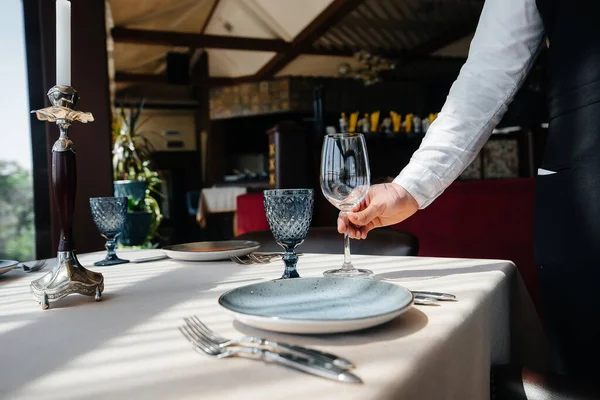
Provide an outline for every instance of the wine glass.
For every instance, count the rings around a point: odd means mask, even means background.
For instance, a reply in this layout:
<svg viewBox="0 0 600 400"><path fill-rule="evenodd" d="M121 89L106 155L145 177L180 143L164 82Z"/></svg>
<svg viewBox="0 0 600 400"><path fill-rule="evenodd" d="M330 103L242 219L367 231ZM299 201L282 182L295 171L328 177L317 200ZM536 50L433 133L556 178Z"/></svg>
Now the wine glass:
<svg viewBox="0 0 600 400"><path fill-rule="evenodd" d="M117 239L123 228L127 215L127 211L128 197L97 197L89 199L92 216L95 223L104 238L107 239L105 246L107 253L106 257L102 260L95 262L94 265L99 266L105 266L121 264L130 262L118 257L115 250Z"/></svg>
<svg viewBox="0 0 600 400"><path fill-rule="evenodd" d="M268 190L264 191L264 205L268 223L271 231L277 243L285 249L283 260L285 264L285 271L280 279L295 278L300 277L296 269L298 258L295 252L295 248L303 242L308 232L312 219L314 203L314 193L313 189L281 189L277 190Z"/></svg>
<svg viewBox="0 0 600 400"><path fill-rule="evenodd" d="M362 202L369 190L370 184L370 173L367 150L363 134L352 133L336 134L325 135L322 149L321 168L321 189L328 201L341 211L342 217ZM349 231L344 234L344 261L341 268L325 271L324 276L351 277L366 277L372 275L372 271L364 269L356 269L351 262Z"/></svg>

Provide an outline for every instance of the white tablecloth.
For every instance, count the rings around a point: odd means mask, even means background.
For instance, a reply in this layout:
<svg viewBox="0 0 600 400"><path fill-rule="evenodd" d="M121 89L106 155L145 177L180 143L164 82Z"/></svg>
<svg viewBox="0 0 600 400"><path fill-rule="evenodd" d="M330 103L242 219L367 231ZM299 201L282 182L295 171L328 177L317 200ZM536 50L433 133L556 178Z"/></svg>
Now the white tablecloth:
<svg viewBox="0 0 600 400"><path fill-rule="evenodd" d="M255 330L233 321L232 315L217 304L217 297L227 289L281 276L283 265L280 261L267 265L240 266L228 261L201 263L167 260L142 264L127 264L111 267L90 267L105 274L104 300L97 303L88 297L71 296L53 304L44 312L29 294L29 282L40 275L13 271L0 277L0 399L269 399L357 399L480 400L489 398L489 370L491 364L509 362L511 349L521 357L542 363L544 355L541 327L515 267L510 262L422 258L354 256L355 265L374 269L380 279L388 279L414 290L433 290L455 293L459 302L445 302L438 306L417 306L388 324L361 332L326 336L296 336ZM197 354L177 329L183 317L195 314L220 334L232 337L245 333L311 346L338 354L357 363L355 373L363 379L363 385L338 383L255 361L239 359L218 360ZM342 262L342 255L306 255L298 262L301 276L320 276L323 271ZM99 253L83 255L79 258L85 266L102 257ZM121 252L122 258L149 255L152 251Z"/></svg>
<svg viewBox="0 0 600 400"><path fill-rule="evenodd" d="M247 192L246 187L216 187L214 188L206 188L201 191L196 219L203 229L206 225L207 213L212 213L237 212L237 197Z"/></svg>

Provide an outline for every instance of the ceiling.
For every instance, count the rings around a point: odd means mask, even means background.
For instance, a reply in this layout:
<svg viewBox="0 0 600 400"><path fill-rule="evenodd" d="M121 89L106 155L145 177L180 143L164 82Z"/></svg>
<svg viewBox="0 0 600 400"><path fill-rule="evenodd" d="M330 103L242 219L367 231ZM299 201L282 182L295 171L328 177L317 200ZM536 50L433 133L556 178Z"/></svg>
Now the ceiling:
<svg viewBox="0 0 600 400"><path fill-rule="evenodd" d="M401 66L432 56L465 58L484 0L191 0L107 0L111 70L118 91L135 85L165 84L166 56L168 52L190 53L193 63L204 50L208 55L208 73L211 78L240 79L268 79L275 76L305 76L338 77L340 64L346 63L353 67L358 65L353 53L360 50L397 60Z"/></svg>

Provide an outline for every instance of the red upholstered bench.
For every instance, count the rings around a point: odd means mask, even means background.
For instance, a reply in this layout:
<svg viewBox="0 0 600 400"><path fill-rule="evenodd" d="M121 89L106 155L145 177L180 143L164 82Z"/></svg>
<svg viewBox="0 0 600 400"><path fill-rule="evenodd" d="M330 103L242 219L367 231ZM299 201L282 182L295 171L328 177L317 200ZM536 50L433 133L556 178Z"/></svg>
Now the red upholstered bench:
<svg viewBox="0 0 600 400"><path fill-rule="evenodd" d="M248 193L237 197L237 234L241 235L247 232L261 231L270 229L269 227L264 209L263 193Z"/></svg>
<svg viewBox="0 0 600 400"><path fill-rule="evenodd" d="M517 265L534 301L538 304L538 290L533 248L534 179L506 179L500 180L459 181L452 184L433 204L394 227L415 234L419 240L419 256L501 259L511 260ZM262 193L240 195L237 201L238 233L269 229L264 212Z"/></svg>
<svg viewBox="0 0 600 400"><path fill-rule="evenodd" d="M485 180L475 181L456 181L437 199L429 206L394 227L411 232L419 238L420 246L419 256L505 259L513 261L517 265L534 301L539 305L539 293L534 259L533 236L534 179L522 179Z"/></svg>

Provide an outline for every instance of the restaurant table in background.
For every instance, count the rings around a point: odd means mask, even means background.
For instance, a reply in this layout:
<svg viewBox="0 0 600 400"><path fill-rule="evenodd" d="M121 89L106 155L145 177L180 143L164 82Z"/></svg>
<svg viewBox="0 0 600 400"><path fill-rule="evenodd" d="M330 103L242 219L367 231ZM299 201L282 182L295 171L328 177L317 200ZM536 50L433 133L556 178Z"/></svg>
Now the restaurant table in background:
<svg viewBox="0 0 600 400"><path fill-rule="evenodd" d="M210 213L228 213L230 212L234 214L233 223L233 236L237 236L237 219L236 215L237 207L237 197L246 193L247 189L244 187L214 187L201 190L196 218L201 228L206 228L207 216Z"/></svg>
<svg viewBox="0 0 600 400"><path fill-rule="evenodd" d="M29 292L29 281L40 276L13 271L0 277L0 399L124 398L273 399L436 399L488 399L490 365L525 360L532 366L543 366L546 360L541 325L515 266L507 261L404 257L354 256L355 266L374 270L376 278L398 283L412 290L444 291L456 294L459 300L435 306L416 306L389 323L363 331L319 336L282 334L253 329L234 321L232 314L219 306L217 300L224 290L279 277L284 263L242 266L229 261L215 262L186 262L165 260L142 264L132 263L109 267L92 267L102 253L80 255L81 264L104 273L105 293L100 303L83 296L71 296L53 304L50 310L42 311ZM312 347L334 353L356 363L355 373L365 382L361 385L338 383L257 361L240 359L216 359L196 353L177 329L185 316L195 315L223 336L233 337L250 334ZM302 277L321 276L323 271L341 264L342 255L305 254L297 266ZM156 255L159 249L120 253L127 259Z"/></svg>

